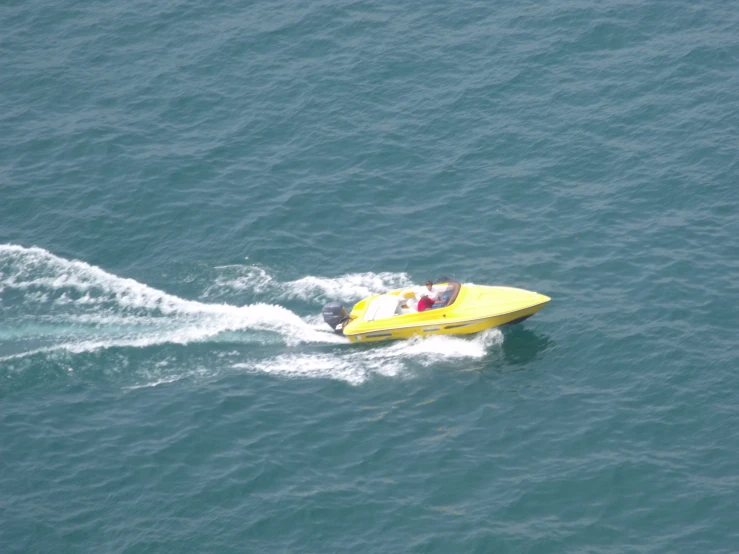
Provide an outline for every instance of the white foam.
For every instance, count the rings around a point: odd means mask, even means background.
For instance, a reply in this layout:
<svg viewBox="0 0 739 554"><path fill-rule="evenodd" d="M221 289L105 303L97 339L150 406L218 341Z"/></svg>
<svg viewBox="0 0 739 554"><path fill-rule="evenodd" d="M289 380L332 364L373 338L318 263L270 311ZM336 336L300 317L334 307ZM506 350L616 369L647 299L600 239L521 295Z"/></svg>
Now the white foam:
<svg viewBox="0 0 739 554"><path fill-rule="evenodd" d="M262 362L233 364L232 368L243 369L263 373L276 374L284 376L314 378L327 378L345 381L351 384L358 385L366 380L365 370L353 364L350 358L329 354L287 354Z"/></svg>
<svg viewBox="0 0 739 554"><path fill-rule="evenodd" d="M258 294L270 294L278 298L287 300L292 299L321 302L328 300L356 300L392 289L410 287L413 283L407 274L386 272L376 273L371 272L347 274L337 277L328 277L308 276L295 280L282 282L275 279L262 266L217 266L223 274L218 276L212 286L204 294L210 296L217 292L240 291L252 292Z"/></svg>
<svg viewBox="0 0 739 554"><path fill-rule="evenodd" d="M124 388L127 390L135 390L143 388L149 388L156 387L163 384L169 384L181 380L184 376L175 376L173 377L163 378L147 383L139 385L135 385Z"/></svg>
<svg viewBox="0 0 739 554"><path fill-rule="evenodd" d="M163 343L184 344L214 340L218 335L227 334L228 340L257 340L266 335L291 346L306 343L342 344L347 346L326 352L293 352L266 359L235 364L234 368L291 376L331 378L358 385L374 375L397 377L411 374L415 370L448 360L482 358L491 345L502 342L502 332L491 330L471 338L436 336L367 346L348 346L348 340L331 332L317 313L303 318L284 307L268 303L258 303L242 306L183 299L130 279L119 277L82 261L63 259L41 248L29 248L13 245L0 245L0 287L23 292L23 301L34 304L34 313L38 313L39 304L50 305L57 311L32 317L52 325L37 327L34 333L55 344L5 357L1 361L44 352L64 351L76 354L117 347L144 348ZM348 300L361 298L387 289L411 286L406 274L380 273L358 273L335 278L307 277L293 281L280 282L272 278L266 270L253 266L236 266L242 280L229 281L228 285L250 287L254 291L270 291L280 298L314 299L320 297ZM152 376L153 387L175 377Z"/></svg>
<svg viewBox="0 0 739 554"><path fill-rule="evenodd" d="M76 320L101 328L104 332L89 331L92 336L87 340L59 344L12 357L61 349L76 353L114 347L145 347L162 343L175 343L184 344L205 340L226 332L245 331L266 331L278 333L286 343L294 345L302 342L343 343L347 340L304 321L295 313L279 305L260 303L244 306L205 303L177 297L130 279L119 277L84 262L60 258L41 248L26 248L14 245L0 245L0 281L5 288L28 291L23 301L35 302L56 292L56 303L66 310L74 308L83 312L65 313L59 319Z"/></svg>
<svg viewBox="0 0 739 554"><path fill-rule="evenodd" d="M227 265L229 266L217 266L215 269L222 271L226 275L219 275L213 284L205 291L204 296L208 297L215 291L223 290L240 291L252 291L256 293L264 293L273 283L273 279L263 267L257 266Z"/></svg>
<svg viewBox="0 0 739 554"><path fill-rule="evenodd" d="M376 273L367 272L350 274L335 278L328 278L309 276L282 284L284 291L282 296L307 300L318 299L357 300L392 289L407 287L414 285L405 272L397 274L388 272Z"/></svg>
<svg viewBox="0 0 739 554"><path fill-rule="evenodd" d="M32 289L42 289L61 292L65 302L71 302L79 304L91 304L115 301L120 308L159 310L164 313L200 311L203 305L197 302L185 300L152 288L131 279L118 277L99 268L77 260L66 260L38 247L27 248L15 245L0 245L0 262L5 266L11 266L12 271L0 271L0 284L7 288L23 290ZM77 299L69 298L70 291L84 295ZM33 296L28 296L26 300L31 300Z"/></svg>
<svg viewBox="0 0 739 554"><path fill-rule="evenodd" d="M448 336L434 336L374 345L370 348L353 346L329 353L299 353L283 354L271 359L250 363L238 363L233 365L234 368L293 377L328 378L341 380L354 385L361 384L374 375L393 377L410 374L415 363L425 367L448 360L469 358L478 359L486 356L489 346L502 343L503 335L498 329L492 329L471 338L463 338Z"/></svg>

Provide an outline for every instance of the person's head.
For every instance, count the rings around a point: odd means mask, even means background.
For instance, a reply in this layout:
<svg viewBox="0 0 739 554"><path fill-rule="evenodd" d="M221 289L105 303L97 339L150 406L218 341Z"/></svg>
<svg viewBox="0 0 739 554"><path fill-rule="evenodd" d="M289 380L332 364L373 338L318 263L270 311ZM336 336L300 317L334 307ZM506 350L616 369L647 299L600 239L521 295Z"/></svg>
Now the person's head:
<svg viewBox="0 0 739 554"><path fill-rule="evenodd" d="M432 281L431 280L427 280L425 284L428 289L431 290L433 285Z"/></svg>

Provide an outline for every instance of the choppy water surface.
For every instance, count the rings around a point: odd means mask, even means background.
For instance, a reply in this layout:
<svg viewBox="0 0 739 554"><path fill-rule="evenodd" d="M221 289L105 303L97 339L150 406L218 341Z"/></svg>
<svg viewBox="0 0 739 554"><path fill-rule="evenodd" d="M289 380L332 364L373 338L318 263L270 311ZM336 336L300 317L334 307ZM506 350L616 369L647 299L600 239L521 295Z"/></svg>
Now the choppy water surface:
<svg viewBox="0 0 739 554"><path fill-rule="evenodd" d="M739 117L739 15L726 3L455 3L259 2L245 5L54 3L10 3L0 15L0 552L736 552L739 473L738 349L739 197L736 184ZM468 338L439 337L378 345L350 345L321 322L320 307L331 299L350 304L368 295L451 273L464 282L518 286L550 295L554 301L526 323Z"/></svg>

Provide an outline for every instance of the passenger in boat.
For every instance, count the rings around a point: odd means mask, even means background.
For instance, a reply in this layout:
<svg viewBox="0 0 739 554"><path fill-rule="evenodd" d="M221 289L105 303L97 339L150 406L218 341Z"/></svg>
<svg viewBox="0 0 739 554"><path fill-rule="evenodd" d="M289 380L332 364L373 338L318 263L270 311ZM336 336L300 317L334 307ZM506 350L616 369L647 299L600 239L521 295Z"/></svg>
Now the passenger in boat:
<svg viewBox="0 0 739 554"><path fill-rule="evenodd" d="M425 289L422 291L421 296L425 296L429 297L432 301L436 301L439 296L439 290L435 289L431 280L427 280L425 284Z"/></svg>
<svg viewBox="0 0 739 554"><path fill-rule="evenodd" d="M434 289L432 281L428 280L425 284L426 288L422 291L420 300L418 302L417 311L421 312L434 307L438 307L436 305L437 303L439 308L443 305L439 297L440 292Z"/></svg>

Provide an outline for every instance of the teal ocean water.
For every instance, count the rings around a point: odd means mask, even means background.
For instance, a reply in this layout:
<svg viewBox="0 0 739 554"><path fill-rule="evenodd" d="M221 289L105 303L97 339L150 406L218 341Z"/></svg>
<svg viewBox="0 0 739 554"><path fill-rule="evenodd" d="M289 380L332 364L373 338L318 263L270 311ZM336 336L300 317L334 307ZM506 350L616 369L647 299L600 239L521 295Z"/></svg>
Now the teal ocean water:
<svg viewBox="0 0 739 554"><path fill-rule="evenodd" d="M735 309L739 295L739 11L727 2L557 2L407 1L137 2L9 2L0 11L0 553L364 552L686 553L739 551L739 318ZM323 324L319 310L330 299L350 304L369 294L445 275L467 282L516 286L552 296L552 303L525 323L467 338L440 337L376 345L350 345Z"/></svg>

